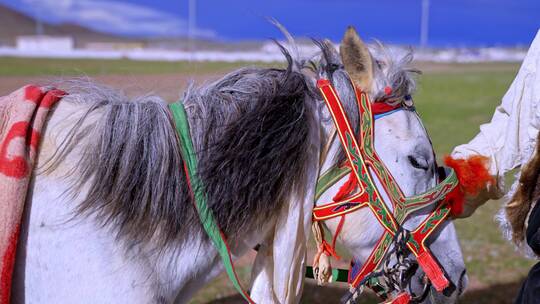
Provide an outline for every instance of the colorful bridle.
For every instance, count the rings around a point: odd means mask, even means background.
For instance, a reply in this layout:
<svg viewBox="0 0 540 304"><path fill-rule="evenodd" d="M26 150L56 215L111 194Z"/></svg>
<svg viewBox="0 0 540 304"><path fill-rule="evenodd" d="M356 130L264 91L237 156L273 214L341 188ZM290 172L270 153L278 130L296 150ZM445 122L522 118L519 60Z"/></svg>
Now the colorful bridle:
<svg viewBox="0 0 540 304"><path fill-rule="evenodd" d="M339 97L328 79L320 79L317 84L331 114L341 143L347 157L347 166L335 167L320 177L316 192L316 200L333 185L348 174L353 179L356 192L343 199L315 207L313 211L313 222L319 222L341 216L340 227L345 216L367 206L385 231L363 265L352 260L347 280L352 290L368 285L375 290L373 282L369 282L370 275L377 271L386 257L392 244L396 245L396 239L401 236L403 244L416 258L417 262L435 289L440 292L447 288L450 284L443 270L435 259L426 245L426 241L431 234L437 230L450 214L450 206L443 199L459 184L455 172L451 169L447 169L446 177L433 188L422 194L406 198L399 186L377 154L374 147L374 115L372 107L376 106L376 114L380 116L399 110L399 106L392 106L382 103L372 104L367 94L355 88L356 97L360 116L359 145ZM418 227L411 232L402 227L411 214L431 205L434 209ZM413 295L403 289L393 296L380 292L383 297L391 297L391 303L409 303ZM378 178L391 202L392 211L385 202L376 186L371 171Z"/></svg>

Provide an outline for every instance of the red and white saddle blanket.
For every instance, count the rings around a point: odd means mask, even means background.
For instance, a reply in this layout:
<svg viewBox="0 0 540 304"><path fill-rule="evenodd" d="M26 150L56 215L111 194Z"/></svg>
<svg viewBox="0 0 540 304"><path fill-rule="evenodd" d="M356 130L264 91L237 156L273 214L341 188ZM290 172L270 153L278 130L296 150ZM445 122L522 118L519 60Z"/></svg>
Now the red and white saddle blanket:
<svg viewBox="0 0 540 304"><path fill-rule="evenodd" d="M7 96L0 97L0 304L9 304L13 271L20 225L29 183L35 162L41 133L46 122L47 116L52 106L66 94L62 91L50 88L42 88L35 86L26 86Z"/></svg>

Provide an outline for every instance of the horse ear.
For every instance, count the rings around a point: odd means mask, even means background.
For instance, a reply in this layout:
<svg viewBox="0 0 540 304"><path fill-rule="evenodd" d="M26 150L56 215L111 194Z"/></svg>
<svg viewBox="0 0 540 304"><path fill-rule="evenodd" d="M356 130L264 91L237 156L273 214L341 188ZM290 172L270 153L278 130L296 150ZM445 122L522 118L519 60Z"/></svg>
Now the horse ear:
<svg viewBox="0 0 540 304"><path fill-rule="evenodd" d="M341 58L346 71L347 71L355 85L365 91L371 90L373 79L372 58L366 45L360 37L354 27L349 26L346 31L340 47Z"/></svg>

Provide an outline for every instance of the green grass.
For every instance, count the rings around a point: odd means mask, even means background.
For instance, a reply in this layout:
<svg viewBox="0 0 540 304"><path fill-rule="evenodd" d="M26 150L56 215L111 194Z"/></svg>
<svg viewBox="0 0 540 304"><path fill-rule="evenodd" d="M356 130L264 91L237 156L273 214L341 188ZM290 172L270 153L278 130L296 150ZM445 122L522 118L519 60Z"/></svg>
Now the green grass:
<svg viewBox="0 0 540 304"><path fill-rule="evenodd" d="M450 152L454 146L464 143L477 134L479 125L489 121L495 108L498 104L514 78L518 67L514 65L510 67L506 66L496 71L475 72L474 70L463 73L454 72L450 73L426 73L420 77L418 92L415 96L417 109L421 116L432 137L434 146L437 152L446 154Z"/></svg>
<svg viewBox="0 0 540 304"><path fill-rule="evenodd" d="M218 73L245 66L255 64L261 66L267 66L268 64L257 62L195 62L181 61L177 62L157 61L138 61L125 59L119 60L87 59L61 59L27 58L0 57L0 76L53 76L86 75L129 74L167 74L172 73L193 75L198 74Z"/></svg>

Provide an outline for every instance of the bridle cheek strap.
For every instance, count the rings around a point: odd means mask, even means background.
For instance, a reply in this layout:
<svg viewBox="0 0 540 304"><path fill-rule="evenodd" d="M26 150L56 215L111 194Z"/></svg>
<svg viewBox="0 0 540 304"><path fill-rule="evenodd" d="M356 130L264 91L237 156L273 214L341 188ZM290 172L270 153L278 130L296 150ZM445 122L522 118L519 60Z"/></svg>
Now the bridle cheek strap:
<svg viewBox="0 0 540 304"><path fill-rule="evenodd" d="M379 103L372 105L366 93L357 90L357 101L359 106L361 131L360 138L362 145L358 144L339 98L330 82L325 79L320 79L317 83L331 114L353 175L349 180L355 180L358 191L347 198L314 208L313 218L315 222L345 215L368 206L385 231L368 259L360 269L354 269L354 264L349 273L349 282L352 287L357 287L367 275L373 272L379 266L392 242L394 236L402 229L402 224L411 213L429 205L437 204L435 209L412 233L406 244L415 257L435 288L440 291L449 286L449 282L445 276L443 271L425 245L427 239L446 219L450 211L448 205L442 202L449 192L457 186L457 178L451 169L445 180L429 191L421 195L408 198L404 197L403 193L374 150L373 137L373 117L372 106L376 107L377 115L399 110L402 106L395 106ZM395 212L390 212L374 183L368 166L374 171L392 202Z"/></svg>

